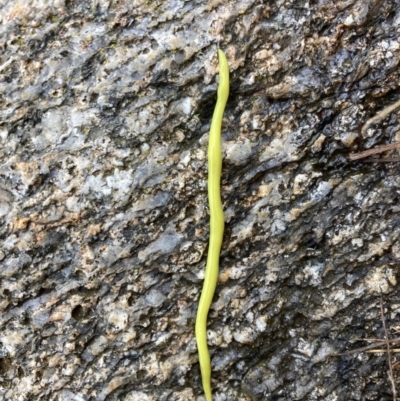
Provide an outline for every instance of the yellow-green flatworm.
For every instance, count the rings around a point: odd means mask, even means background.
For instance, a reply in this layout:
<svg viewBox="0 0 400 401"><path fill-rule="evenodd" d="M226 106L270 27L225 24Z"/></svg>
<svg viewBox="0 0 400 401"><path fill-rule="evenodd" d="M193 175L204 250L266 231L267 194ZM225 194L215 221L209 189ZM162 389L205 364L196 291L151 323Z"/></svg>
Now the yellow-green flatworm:
<svg viewBox="0 0 400 401"><path fill-rule="evenodd" d="M219 270L219 259L224 229L224 216L222 206L220 191L220 184L222 164L221 139L221 132L222 120L229 93L229 69L226 57L222 50L218 50L219 66L219 81L217 102L215 107L210 129L208 151L208 194L210 214L210 234L208 254L204 282L197 313L195 329L202 380L203 388L207 401L212 401L211 378L211 367L209 351L208 351L206 330L207 326L207 317L217 283Z"/></svg>

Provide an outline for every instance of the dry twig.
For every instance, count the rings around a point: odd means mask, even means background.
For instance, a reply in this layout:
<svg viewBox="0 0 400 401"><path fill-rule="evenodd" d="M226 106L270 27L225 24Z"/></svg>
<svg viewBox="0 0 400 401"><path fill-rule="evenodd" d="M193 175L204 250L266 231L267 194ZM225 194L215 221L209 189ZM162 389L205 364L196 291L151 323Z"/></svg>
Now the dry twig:
<svg viewBox="0 0 400 401"><path fill-rule="evenodd" d="M391 343L396 344L400 343L400 339L399 337L392 339L389 338L389 334L388 332L384 315L383 302L381 295L380 302L380 309L382 322L385 334L385 338L383 340L379 339L369 338L363 338L357 339L363 341L371 341L375 343L373 344L352 350L346 351L337 355L345 355L362 352L375 353L387 353L388 357L389 371L389 377L391 384L393 397L393 401L397 401L397 392L395 384L393 369L399 365L400 365L400 360L392 364L392 352L400 352L400 348L391 348ZM386 349L376 347L386 346Z"/></svg>
<svg viewBox="0 0 400 401"><path fill-rule="evenodd" d="M353 153L349 155L349 160L353 161L373 155L385 152L400 147L400 142L394 142L394 143L386 145L384 145L358 153ZM382 160L376 160L379 161L384 161ZM371 161L373 160L369 160L367 161Z"/></svg>
<svg viewBox="0 0 400 401"><path fill-rule="evenodd" d="M398 101L387 107L378 113L373 117L366 121L366 123L362 126L361 131L363 137L364 137L369 126L385 117L389 114L391 113L399 107L400 107L400 100L398 100Z"/></svg>
<svg viewBox="0 0 400 401"><path fill-rule="evenodd" d="M396 401L397 399L397 393L394 378L392 362L392 357L389 336L384 315L383 303L382 296L380 298L380 305L382 322L385 334L385 339L387 352L388 356L389 372L389 376L391 383L392 388L393 400Z"/></svg>
<svg viewBox="0 0 400 401"><path fill-rule="evenodd" d="M386 342L385 340L379 340L375 343L364 347L362 347L344 352L336 355L340 355L339 356L352 354L362 352L376 349L376 347L383 346L387 343ZM396 339L394 340L389 340L389 342L400 342L400 339Z"/></svg>
<svg viewBox="0 0 400 401"><path fill-rule="evenodd" d="M399 107L400 107L400 100L387 107L365 122L361 129L361 138L364 138L366 133L369 126L385 117L391 113ZM349 159L352 161L360 159L376 154L380 153L400 147L400 142L396 142L388 145L383 145L376 148L357 153L353 153L349 155ZM366 162L384 162L399 161L397 160L388 160L390 159L382 160L373 160L371 159Z"/></svg>
<svg viewBox="0 0 400 401"><path fill-rule="evenodd" d="M388 351L384 349L383 349L372 349L365 352L370 353L384 353ZM391 348L391 352L394 353L398 353L400 352L400 348ZM393 369L393 364L392 367Z"/></svg>
<svg viewBox="0 0 400 401"><path fill-rule="evenodd" d="M377 338L357 338L358 341L368 341L377 343L384 342L385 342L384 340ZM395 338L393 339L389 339L389 342L392 343L396 343L400 342L400 338Z"/></svg>

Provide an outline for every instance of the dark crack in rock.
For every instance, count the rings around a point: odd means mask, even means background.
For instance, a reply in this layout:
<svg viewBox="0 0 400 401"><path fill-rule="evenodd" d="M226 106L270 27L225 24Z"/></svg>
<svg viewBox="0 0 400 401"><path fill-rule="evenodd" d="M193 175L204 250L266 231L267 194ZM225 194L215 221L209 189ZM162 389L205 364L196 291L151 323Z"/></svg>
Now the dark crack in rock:
<svg viewBox="0 0 400 401"><path fill-rule="evenodd" d="M203 400L193 325L204 274L209 230L206 187L208 132L216 97L218 44L226 52L231 71L231 93L224 118L222 192L226 222L219 283L209 317L208 333L213 367L212 381L216 401L296 400L323 401L393 400L385 353L340 353L368 345L361 338L384 338L379 303L381 293L391 334L400 328L400 292L397 287L400 254L400 166L396 163L349 162L348 154L400 140L399 110L371 126L360 142L359 127L369 118L400 98L400 4L397 0L278 1L155 1L0 0L0 401L130 401Z"/></svg>

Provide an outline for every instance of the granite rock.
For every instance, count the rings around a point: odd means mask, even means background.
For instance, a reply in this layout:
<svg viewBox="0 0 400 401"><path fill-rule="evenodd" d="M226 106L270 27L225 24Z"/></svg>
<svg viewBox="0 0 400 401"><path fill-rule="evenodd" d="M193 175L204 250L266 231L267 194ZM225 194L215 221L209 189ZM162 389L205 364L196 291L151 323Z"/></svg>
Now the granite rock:
<svg viewBox="0 0 400 401"><path fill-rule="evenodd" d="M358 128L369 118L400 98L400 4L397 0L239 1L0 0L0 400L119 401L203 400L193 325L204 274L209 232L207 197L207 142L218 82L217 47L225 50L231 70L231 91L224 118L222 193L226 223L218 286L209 316L208 334L213 367L212 381L216 401L295 400L314 401L393 400L385 353L338 354L367 345L361 338L383 338L380 296L391 335L400 327L398 268L400 257L399 163L350 162L348 154L400 140L399 110L371 126L361 139Z"/></svg>

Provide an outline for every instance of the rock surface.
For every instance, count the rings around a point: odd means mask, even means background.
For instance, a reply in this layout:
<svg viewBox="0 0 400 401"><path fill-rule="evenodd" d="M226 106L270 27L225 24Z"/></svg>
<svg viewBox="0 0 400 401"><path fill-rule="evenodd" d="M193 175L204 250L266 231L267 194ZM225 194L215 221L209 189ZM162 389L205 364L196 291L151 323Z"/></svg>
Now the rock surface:
<svg viewBox="0 0 400 401"><path fill-rule="evenodd" d="M400 259L399 164L349 162L349 153L400 140L399 110L370 127L360 145L358 130L364 121L400 98L400 3L394 0L284 1L259 2L255 0L215 1L0 0L0 400L121 401L203 400L194 334L194 323L206 259L209 228L206 187L208 134L218 80L217 45L226 52L231 71L231 93L224 118L222 191L226 222L219 283L209 318L209 340L212 357L215 401L292 400L392 400L386 355L362 352L338 356L341 352L367 345L358 339L384 337L379 304L381 293L391 334L400 326L398 268Z"/></svg>

